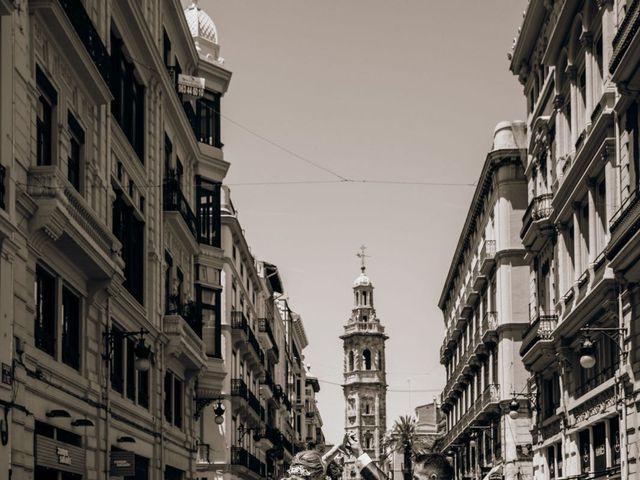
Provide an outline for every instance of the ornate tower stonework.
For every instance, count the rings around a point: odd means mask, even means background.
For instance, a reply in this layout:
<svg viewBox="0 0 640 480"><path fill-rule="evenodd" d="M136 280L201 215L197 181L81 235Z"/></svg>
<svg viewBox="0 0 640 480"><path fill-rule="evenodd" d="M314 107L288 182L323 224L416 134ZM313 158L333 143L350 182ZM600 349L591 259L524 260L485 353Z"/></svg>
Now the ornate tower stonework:
<svg viewBox="0 0 640 480"><path fill-rule="evenodd" d="M373 460L378 461L381 457L383 437L386 431L386 405L385 342L388 338L384 332L384 328L377 317L374 305L374 288L366 273L365 256L365 247L361 247L361 252L357 254L361 259L361 272L354 282L353 288L354 296L354 306L350 317L344 328L344 334L340 337L343 341L344 353L344 383L343 388L345 400L345 431L354 433L360 441L365 451ZM354 471L352 463L347 462L345 470L346 478L354 478L359 475Z"/></svg>

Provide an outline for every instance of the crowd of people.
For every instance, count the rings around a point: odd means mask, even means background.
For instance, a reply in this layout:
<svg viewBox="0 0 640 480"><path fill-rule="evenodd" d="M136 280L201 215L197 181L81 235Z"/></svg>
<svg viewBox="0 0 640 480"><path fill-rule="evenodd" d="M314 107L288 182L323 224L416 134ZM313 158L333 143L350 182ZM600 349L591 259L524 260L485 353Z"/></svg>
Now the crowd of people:
<svg viewBox="0 0 640 480"><path fill-rule="evenodd" d="M323 455L318 450L305 450L295 455L288 471L288 476L282 480L339 480L343 479L344 459L350 456L355 457L355 465L364 480L387 480L387 476L362 448L358 439L354 435L346 434L342 442L336 445ZM444 455L433 453L424 453L415 458L412 476L412 480L451 480L453 476L453 469Z"/></svg>

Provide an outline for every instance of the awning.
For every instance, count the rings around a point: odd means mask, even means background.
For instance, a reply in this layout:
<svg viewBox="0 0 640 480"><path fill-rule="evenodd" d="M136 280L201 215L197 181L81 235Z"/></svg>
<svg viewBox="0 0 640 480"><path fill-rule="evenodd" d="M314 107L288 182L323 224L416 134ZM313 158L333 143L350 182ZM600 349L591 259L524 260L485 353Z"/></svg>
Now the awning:
<svg viewBox="0 0 640 480"><path fill-rule="evenodd" d="M502 465L498 465L491 468L487 474L483 477L483 480L494 480L501 479L503 475L502 471L503 469Z"/></svg>

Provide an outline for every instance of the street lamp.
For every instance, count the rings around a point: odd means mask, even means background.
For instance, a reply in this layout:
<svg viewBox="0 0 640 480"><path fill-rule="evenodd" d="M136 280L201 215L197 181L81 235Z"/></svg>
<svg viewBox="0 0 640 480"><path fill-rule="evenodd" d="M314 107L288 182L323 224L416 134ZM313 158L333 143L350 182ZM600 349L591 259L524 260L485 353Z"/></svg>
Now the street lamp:
<svg viewBox="0 0 640 480"><path fill-rule="evenodd" d="M595 346L588 334L594 332L601 332L613 340L620 353L624 356L625 353L622 346L619 345L617 339L614 334L622 335L626 334L626 328L622 327L590 327L588 324L579 330L585 333L585 334L580 347L580 364L583 368L588 369L592 368L596 365Z"/></svg>
<svg viewBox="0 0 640 480"><path fill-rule="evenodd" d="M592 368L597 364L595 344L590 339L589 334L595 332L599 332L610 338L618 349L619 355L620 368L626 368L627 351L624 345L624 338L628 330L624 327L591 327L587 324L579 330L585 333L581 343L580 350L580 365L586 369ZM629 472L627 453L627 416L625 396L624 380L618 374L614 374L615 392L618 397L616 400L616 408L621 426L619 429L619 444L621 447L621 466L624 466L625 470L621 472L621 479L627 480ZM619 294L619 319L622 319L622 303ZM621 404L621 409L617 407L619 401Z"/></svg>
<svg viewBox="0 0 640 480"><path fill-rule="evenodd" d="M519 392L514 391L512 394L512 399L509 404L509 417L514 420L518 418L519 414L520 406L520 402L518 401L518 397L524 398L529 402L530 408L536 408L536 399L534 395L529 393Z"/></svg>
<svg viewBox="0 0 640 480"><path fill-rule="evenodd" d="M226 409L222 403L221 398L218 398L216 407L214 409L215 418L214 420L217 425L222 425L224 422L224 414Z"/></svg>
<svg viewBox="0 0 640 480"><path fill-rule="evenodd" d="M151 355L152 357L151 347L145 343L144 335L150 333L144 329L137 331L126 332L114 329L109 332L105 332L104 334L106 346L106 353L104 357L107 362L110 366L115 346L115 341L128 338L137 337L137 340L134 348L135 364L136 371L144 372L148 371L151 365Z"/></svg>

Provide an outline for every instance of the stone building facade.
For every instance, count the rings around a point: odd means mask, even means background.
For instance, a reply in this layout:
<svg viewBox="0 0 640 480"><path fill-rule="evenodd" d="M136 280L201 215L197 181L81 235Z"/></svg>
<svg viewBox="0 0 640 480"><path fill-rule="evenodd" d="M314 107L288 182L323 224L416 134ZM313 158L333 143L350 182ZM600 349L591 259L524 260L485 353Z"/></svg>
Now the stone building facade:
<svg viewBox="0 0 640 480"><path fill-rule="evenodd" d="M456 478L483 478L488 475L514 479L529 475L531 471L529 420L525 414L514 420L508 414L508 406L515 392L521 392L526 386L526 375L518 352L523 332L528 324L526 287L528 272L524 249L519 237L521 222L527 203L526 182L523 165L525 154L525 125L521 122L503 122L496 127L492 149L487 156L451 264L439 302L447 331L440 352L441 362L446 368L446 384L442 394L442 410L446 416L447 429L437 448L452 457Z"/></svg>
<svg viewBox="0 0 640 480"><path fill-rule="evenodd" d="M529 291L531 318L520 352L530 376L530 389L520 411L532 411L533 476L538 479L581 476L637 478L638 435L637 390L638 258L637 181L638 177L638 83L636 71L640 58L638 27L640 23L640 4L636 1L619 0L558 2L530 1L510 56L512 72L518 76L527 98L528 154L525 166L530 202L520 231L530 264Z"/></svg>
<svg viewBox="0 0 640 480"><path fill-rule="evenodd" d="M362 253L362 263L361 273L356 279L353 286L354 298L354 305L351 316L344 328L344 334L340 337L343 341L344 353L344 381L343 388L345 400L345 430L354 434L359 439L364 450L375 461L381 461L384 456L383 438L386 432L386 374L385 343L388 338L384 328L376 314L374 302L374 287L369 277L365 274L364 253ZM353 464L353 457L345 465L345 478L359 477L359 473Z"/></svg>
<svg viewBox="0 0 640 480"><path fill-rule="evenodd" d="M296 404L305 385L302 350L306 344L301 318L291 316L275 267L253 259L221 184L230 165L223 159L219 105L232 77L219 56L218 34L211 18L195 2L184 10L179 1L5 0L0 1L0 333L0 479L103 479L122 475L138 479L218 478L220 470L231 478L255 478L280 475L303 438L296 426Z"/></svg>

